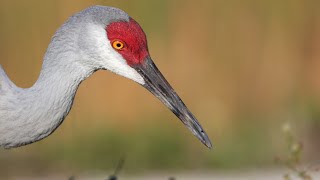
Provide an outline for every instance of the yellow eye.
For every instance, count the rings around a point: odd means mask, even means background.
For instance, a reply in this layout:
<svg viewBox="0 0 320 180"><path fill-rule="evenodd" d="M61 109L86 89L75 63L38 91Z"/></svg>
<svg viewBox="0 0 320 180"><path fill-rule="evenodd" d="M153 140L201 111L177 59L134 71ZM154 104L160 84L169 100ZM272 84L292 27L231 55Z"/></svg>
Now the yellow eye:
<svg viewBox="0 0 320 180"><path fill-rule="evenodd" d="M124 43L118 40L115 40L112 44L113 48L117 50L120 50L124 48Z"/></svg>

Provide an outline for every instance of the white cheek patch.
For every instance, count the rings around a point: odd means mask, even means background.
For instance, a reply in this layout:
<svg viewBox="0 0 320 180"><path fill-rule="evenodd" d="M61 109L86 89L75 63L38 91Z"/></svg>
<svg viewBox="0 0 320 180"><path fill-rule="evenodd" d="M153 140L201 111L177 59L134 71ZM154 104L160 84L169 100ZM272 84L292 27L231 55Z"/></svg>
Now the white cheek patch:
<svg viewBox="0 0 320 180"><path fill-rule="evenodd" d="M93 25L89 27L90 37L92 44L94 47L93 52L97 53L96 54L94 60L98 60L102 67L112 72L132 80L142 85L146 83L145 82L141 75L133 68L129 66L124 58L117 51L113 49L110 42L107 37L107 33L106 33L105 29L100 26L96 25Z"/></svg>

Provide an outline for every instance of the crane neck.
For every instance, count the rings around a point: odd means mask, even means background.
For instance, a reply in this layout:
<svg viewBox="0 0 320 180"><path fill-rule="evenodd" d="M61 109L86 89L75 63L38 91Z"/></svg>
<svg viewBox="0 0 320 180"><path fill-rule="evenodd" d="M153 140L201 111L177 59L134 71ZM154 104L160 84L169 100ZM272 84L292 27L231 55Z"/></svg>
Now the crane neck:
<svg viewBox="0 0 320 180"><path fill-rule="evenodd" d="M63 121L71 109L76 92L81 82L91 75L96 70L85 66L79 63L81 56L81 52L74 46L76 39L73 35L69 36L58 35L53 38L46 52L39 78L33 86L25 89L17 87L7 79L9 86L0 90L0 145L6 148L15 147L28 144L42 139L51 134Z"/></svg>

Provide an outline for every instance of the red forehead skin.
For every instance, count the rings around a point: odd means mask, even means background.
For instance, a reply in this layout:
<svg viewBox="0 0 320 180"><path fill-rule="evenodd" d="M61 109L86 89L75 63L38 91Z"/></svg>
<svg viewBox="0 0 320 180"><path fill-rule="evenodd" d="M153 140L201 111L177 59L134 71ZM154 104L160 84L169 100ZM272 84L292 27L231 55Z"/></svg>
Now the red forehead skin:
<svg viewBox="0 0 320 180"><path fill-rule="evenodd" d="M140 26L136 21L131 18L129 22L122 21L118 22L113 22L109 24L106 28L107 36L112 46L112 42L116 40L119 40L125 43L125 47L121 50L117 50L127 62L130 66L139 64L143 63L144 59L149 55L148 50L146 36L144 32Z"/></svg>

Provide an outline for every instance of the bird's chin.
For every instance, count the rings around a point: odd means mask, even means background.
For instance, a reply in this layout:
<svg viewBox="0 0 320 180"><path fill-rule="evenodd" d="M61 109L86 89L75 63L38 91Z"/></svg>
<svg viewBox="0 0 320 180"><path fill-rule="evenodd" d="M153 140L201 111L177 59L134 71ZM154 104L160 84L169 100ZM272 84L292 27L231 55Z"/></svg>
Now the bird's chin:
<svg viewBox="0 0 320 180"><path fill-rule="evenodd" d="M184 124L201 142L209 148L213 148L210 140L198 121L194 116L188 109L180 98L155 65L150 57L148 57L140 64L132 66L141 76L144 80L144 84L140 84L147 89L154 95L174 113Z"/></svg>

